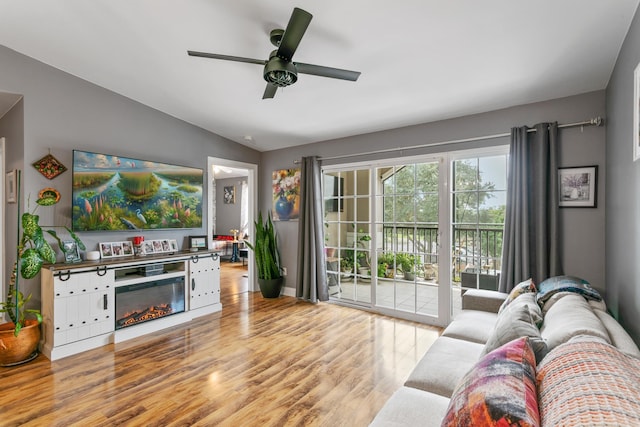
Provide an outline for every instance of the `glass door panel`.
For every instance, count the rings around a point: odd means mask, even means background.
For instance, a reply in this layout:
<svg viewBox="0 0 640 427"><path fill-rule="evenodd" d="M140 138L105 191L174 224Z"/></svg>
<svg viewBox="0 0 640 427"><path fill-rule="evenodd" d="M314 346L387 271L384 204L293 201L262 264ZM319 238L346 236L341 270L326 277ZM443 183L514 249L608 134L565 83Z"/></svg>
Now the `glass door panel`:
<svg viewBox="0 0 640 427"><path fill-rule="evenodd" d="M370 210L369 169L361 169L340 171L324 172L323 179L325 242L330 298L356 303L371 303L371 274L370 269L371 257Z"/></svg>
<svg viewBox="0 0 640 427"><path fill-rule="evenodd" d="M376 240L376 273L375 300L377 306L407 314L438 317L439 284L437 275L439 251L440 197L440 166L442 162L436 160L422 163L403 164L383 166L376 169L376 176L381 178L377 183L376 208L379 213L376 228L382 237Z"/></svg>

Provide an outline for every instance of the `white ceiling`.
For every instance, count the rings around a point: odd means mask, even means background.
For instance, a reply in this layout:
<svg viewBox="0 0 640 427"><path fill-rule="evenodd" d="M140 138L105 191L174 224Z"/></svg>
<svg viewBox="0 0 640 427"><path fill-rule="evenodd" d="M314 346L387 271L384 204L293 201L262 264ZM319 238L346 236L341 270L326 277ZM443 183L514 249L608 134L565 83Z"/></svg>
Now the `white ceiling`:
<svg viewBox="0 0 640 427"><path fill-rule="evenodd" d="M338 1L239 0L0 0L0 44L220 135L263 151L432 121L597 90L605 88L639 0L401 0L397 1L365 0ZM300 74L297 84L278 92L273 100L261 100L265 87L261 66L186 56L187 49L262 59L267 59L272 48L268 35L272 28L285 27L294 7L300 7L315 15L293 59L297 61L363 72L357 83ZM244 141L247 134L253 138L253 142Z"/></svg>

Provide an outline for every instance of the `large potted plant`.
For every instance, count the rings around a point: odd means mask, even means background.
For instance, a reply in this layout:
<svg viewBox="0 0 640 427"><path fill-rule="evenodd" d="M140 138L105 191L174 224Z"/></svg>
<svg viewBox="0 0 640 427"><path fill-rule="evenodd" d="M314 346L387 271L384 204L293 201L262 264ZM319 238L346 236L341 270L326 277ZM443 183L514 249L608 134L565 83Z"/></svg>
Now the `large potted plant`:
<svg viewBox="0 0 640 427"><path fill-rule="evenodd" d="M39 216L34 213L25 212L20 217L20 173L18 172L17 180L18 208L18 230L22 229L22 235L18 236L16 251L16 260L12 270L6 302L0 302L0 313L6 313L10 321L0 325L0 366L11 366L29 361L37 356L37 348L40 338L40 330L39 326L42 321L40 310L26 308L32 295L25 296L19 289L19 277L26 279L34 278L40 271L44 263L56 263L56 254L44 237L44 232L39 223ZM50 198L44 197L37 200L38 206L48 206L52 204ZM72 231L65 227L80 248L84 250L85 246ZM54 230L47 230L60 244L61 242Z"/></svg>
<svg viewBox="0 0 640 427"><path fill-rule="evenodd" d="M261 212L255 223L255 240L253 244L247 242L247 244L254 253L258 274L258 282L262 295L266 298L276 298L280 296L283 283L283 278L281 272L281 268L279 252L274 227L270 215L264 223Z"/></svg>

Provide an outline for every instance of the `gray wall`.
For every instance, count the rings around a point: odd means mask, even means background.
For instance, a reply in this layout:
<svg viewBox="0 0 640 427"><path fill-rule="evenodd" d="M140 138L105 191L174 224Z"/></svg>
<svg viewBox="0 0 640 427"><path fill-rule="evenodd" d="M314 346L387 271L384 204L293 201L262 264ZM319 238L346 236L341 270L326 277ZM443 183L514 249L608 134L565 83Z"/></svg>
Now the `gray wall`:
<svg viewBox="0 0 640 427"><path fill-rule="evenodd" d="M606 190L607 215L606 228L606 259L607 301L608 307L633 337L636 343L640 343L640 287L638 283L640 276L640 220L640 198L638 194L640 190L640 161L633 162L632 142L633 138L633 94L634 90L633 73L640 60L640 17L637 11L620 52L606 92L608 117L606 162L608 172Z"/></svg>
<svg viewBox="0 0 640 427"><path fill-rule="evenodd" d="M263 153L259 186L259 207L264 213L271 209L271 172L278 169L294 167L293 162L303 156L317 155L321 157L357 153L380 149L408 146L508 132L514 126L531 125L547 121L557 121L561 124L579 122L598 116L605 116L605 91L598 91L581 95L521 106L465 117L346 138ZM603 256L605 219L604 189L605 185L605 128L588 127L583 130L576 128L560 130L561 142L560 166L599 165L598 192L599 203L597 209L561 209L564 245L562 253L565 272L585 278L601 291L605 290L605 261ZM284 266L289 269L286 287L295 287L298 228L298 222L277 222L275 226L279 236ZM508 137L497 140L459 144L454 146L396 152L375 156L356 156L348 159L328 161L324 164L346 163L381 158L389 158L494 145L508 144Z"/></svg>
<svg viewBox="0 0 640 427"><path fill-rule="evenodd" d="M215 234L230 235L230 229L240 229L241 212L242 208L241 199L241 194L242 182L247 181L247 177L233 178L220 180L216 180L216 221ZM223 189L227 186L235 186L235 204L224 204Z"/></svg>
<svg viewBox="0 0 640 427"><path fill-rule="evenodd" d="M211 156L259 164L260 153L146 106L13 51L0 45L0 62L2 69L0 76L0 91L24 95L24 139L16 160L21 158L24 178L23 194L32 198L31 209L40 189L51 186L61 191L61 201L56 206L38 209L43 225L70 225L72 175L69 170L50 182L29 165L50 152L70 169L72 162L72 149L78 149L171 163L207 169L207 157ZM80 235L88 248L93 249L99 241L112 241L129 239L134 233L124 232L106 233L84 233ZM178 231L144 232L147 238L175 238L182 244L184 236L191 234L206 234L207 226L206 221L201 229ZM16 240L15 222L7 223L6 248L11 251ZM22 290L34 293L34 304L39 306L40 298L39 281L30 281ZM205 207L207 190L205 187Z"/></svg>

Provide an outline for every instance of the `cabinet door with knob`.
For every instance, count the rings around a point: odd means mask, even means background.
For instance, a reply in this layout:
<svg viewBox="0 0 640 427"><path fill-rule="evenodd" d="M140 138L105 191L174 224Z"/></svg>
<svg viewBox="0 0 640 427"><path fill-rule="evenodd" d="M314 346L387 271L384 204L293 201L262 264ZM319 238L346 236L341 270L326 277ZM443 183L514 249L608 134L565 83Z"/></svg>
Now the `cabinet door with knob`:
<svg viewBox="0 0 640 427"><path fill-rule="evenodd" d="M114 307L113 270L96 268L88 271L71 271L43 272L43 327L45 335L45 341L53 347L60 346L114 331ZM47 299L45 292L49 294Z"/></svg>
<svg viewBox="0 0 640 427"><path fill-rule="evenodd" d="M220 303L220 260L218 254L209 254L202 256L193 255L189 262L189 282L190 310L192 310L206 306Z"/></svg>

